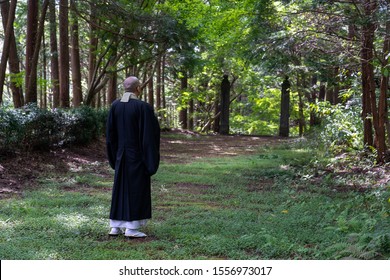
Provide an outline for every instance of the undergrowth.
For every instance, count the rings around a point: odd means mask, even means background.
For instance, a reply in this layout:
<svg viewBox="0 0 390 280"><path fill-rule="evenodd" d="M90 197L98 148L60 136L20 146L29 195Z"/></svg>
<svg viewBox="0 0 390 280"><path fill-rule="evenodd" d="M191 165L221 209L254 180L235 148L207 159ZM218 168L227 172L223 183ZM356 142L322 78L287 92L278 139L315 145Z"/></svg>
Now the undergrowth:
<svg viewBox="0 0 390 280"><path fill-rule="evenodd" d="M23 196L0 201L0 259L259 259L390 259L390 190L388 185L379 183L381 176L373 174L369 179L359 173L342 173L346 166L339 164L311 149L303 146L279 146L275 148L263 148L253 155L243 156L199 159L187 164L162 163L159 171L152 181L153 218L144 230L150 236L142 241L129 241L121 237L112 239L107 236L112 177L103 177L96 173L97 167L104 173L111 172L106 162L93 166L95 173L88 172L88 166L65 175L57 174L53 171L43 174L38 187L24 192Z"/></svg>

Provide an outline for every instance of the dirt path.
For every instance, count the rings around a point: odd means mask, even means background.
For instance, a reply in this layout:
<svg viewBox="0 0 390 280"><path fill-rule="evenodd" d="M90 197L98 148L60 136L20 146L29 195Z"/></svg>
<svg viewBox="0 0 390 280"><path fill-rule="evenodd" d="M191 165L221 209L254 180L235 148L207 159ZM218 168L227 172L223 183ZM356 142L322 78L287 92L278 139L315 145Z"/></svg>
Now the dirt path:
<svg viewBox="0 0 390 280"><path fill-rule="evenodd" d="M23 189L36 187L38 183L37 179L41 177L45 173L55 173L59 176L69 176L68 172L77 173L95 173L101 176L112 177L108 172L104 138L84 147L73 147L53 150L49 152L40 152L18 153L12 156L4 157L0 157L0 199L15 195L20 195ZM163 132L161 138L161 158L162 162L171 163L185 163L190 162L194 159L199 159L209 157L233 156L253 153L261 147L272 145L285 141L275 137L231 136L212 135L208 136L200 135L183 131L176 131L172 132Z"/></svg>
<svg viewBox="0 0 390 280"><path fill-rule="evenodd" d="M274 145L286 140L276 137L239 136L206 135L189 134L181 132L163 134L161 144L161 155L162 161L172 163L184 163L192 161L194 159L200 159L210 157L233 156L255 153L260 147L262 147Z"/></svg>

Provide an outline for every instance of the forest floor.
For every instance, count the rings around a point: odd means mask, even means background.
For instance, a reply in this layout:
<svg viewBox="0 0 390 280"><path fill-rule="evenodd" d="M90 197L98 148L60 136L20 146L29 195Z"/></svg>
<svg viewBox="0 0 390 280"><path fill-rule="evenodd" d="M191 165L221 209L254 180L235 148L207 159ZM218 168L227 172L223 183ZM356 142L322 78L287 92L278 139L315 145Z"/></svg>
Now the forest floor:
<svg viewBox="0 0 390 280"><path fill-rule="evenodd" d="M81 168L82 165L96 166L95 172L103 176L113 176L98 167L102 164L108 164L105 148L105 139L101 138L93 143L85 146L78 146L54 149L48 152L37 151L22 153L16 153L11 155L0 157L0 199L19 194L24 190L33 188L37 186L36 180L42 176L45 172L54 172L60 174L65 174L70 171ZM202 135L187 131L175 130L175 131L162 133L161 142L161 161L169 163L187 163L199 159L214 157L222 157L253 154L260 148L265 148L269 146L284 142L291 141L277 137L269 137L232 135L228 136L214 135Z"/></svg>
<svg viewBox="0 0 390 280"><path fill-rule="evenodd" d="M365 160L358 154L346 153L333 157L316 150L304 139L283 139L276 137L202 135L183 131L162 132L161 143L161 163L157 174L152 177L152 197L153 217L144 229L149 237L139 240L127 240L123 237L113 238L108 236L108 217L114 173L107 163L104 138L84 147L69 147L45 152L15 153L11 156L0 158L0 259L104 259L108 260L129 259L352 259L390 259L390 174L389 165L375 167L370 160Z"/></svg>

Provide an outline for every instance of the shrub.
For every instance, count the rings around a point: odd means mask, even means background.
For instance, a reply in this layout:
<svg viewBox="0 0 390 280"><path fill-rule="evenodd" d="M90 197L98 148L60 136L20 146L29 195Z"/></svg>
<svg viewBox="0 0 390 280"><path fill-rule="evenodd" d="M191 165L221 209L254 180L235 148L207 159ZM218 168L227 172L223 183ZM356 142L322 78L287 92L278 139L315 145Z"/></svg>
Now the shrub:
<svg viewBox="0 0 390 280"><path fill-rule="evenodd" d="M361 112L361 105L358 99L349 101L346 105L340 104L335 106L325 102L320 104L316 107L317 113L323 119L320 128L314 133L315 137L314 138L315 142L331 152L335 152L335 153L346 150L361 150L363 147L363 130L360 110Z"/></svg>
<svg viewBox="0 0 390 280"><path fill-rule="evenodd" d="M95 109L87 107L83 107L72 109L56 109L50 110L38 108L35 104L29 104L22 108L16 109L2 107L0 110L0 152L6 152L18 150L47 149L51 147L73 144L86 144L103 135L107 116L107 109Z"/></svg>

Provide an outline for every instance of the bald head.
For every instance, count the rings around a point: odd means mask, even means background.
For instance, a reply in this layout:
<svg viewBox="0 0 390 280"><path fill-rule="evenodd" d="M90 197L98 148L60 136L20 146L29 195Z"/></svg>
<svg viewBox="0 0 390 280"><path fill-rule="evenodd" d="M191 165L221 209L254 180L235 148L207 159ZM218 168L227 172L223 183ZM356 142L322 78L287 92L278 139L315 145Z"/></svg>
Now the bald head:
<svg viewBox="0 0 390 280"><path fill-rule="evenodd" d="M138 89L137 89L140 85L140 83L137 77L133 76L129 76L131 77L126 78L123 83L124 89L127 92L134 92L134 93L138 92Z"/></svg>

